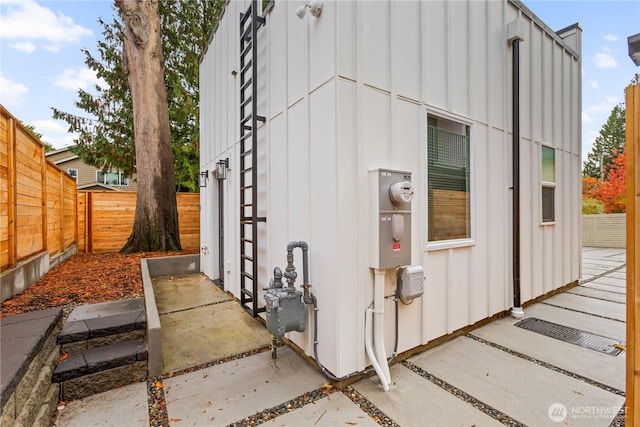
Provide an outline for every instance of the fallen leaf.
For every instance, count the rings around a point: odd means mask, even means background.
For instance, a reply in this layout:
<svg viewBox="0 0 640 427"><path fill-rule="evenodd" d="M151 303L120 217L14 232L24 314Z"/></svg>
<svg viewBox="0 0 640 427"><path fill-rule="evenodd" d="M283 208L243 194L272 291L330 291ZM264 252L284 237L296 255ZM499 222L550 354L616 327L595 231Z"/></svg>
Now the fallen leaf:
<svg viewBox="0 0 640 427"><path fill-rule="evenodd" d="M356 425L359 423L355 422L352 422L349 421L345 422L345 424L352 425Z"/></svg>
<svg viewBox="0 0 640 427"><path fill-rule="evenodd" d="M333 385L327 383L323 383L322 386L322 387L326 389L330 389L333 388Z"/></svg>
<svg viewBox="0 0 640 427"><path fill-rule="evenodd" d="M64 352L60 354L59 359L61 361L65 360L66 359L70 356L68 353L64 353Z"/></svg>
<svg viewBox="0 0 640 427"><path fill-rule="evenodd" d="M163 388L163 386L162 382L158 381L155 384L156 388L161 389Z"/></svg>
<svg viewBox="0 0 640 427"><path fill-rule="evenodd" d="M179 418L178 418L170 418L170 421L173 422L179 422L183 420Z"/></svg>

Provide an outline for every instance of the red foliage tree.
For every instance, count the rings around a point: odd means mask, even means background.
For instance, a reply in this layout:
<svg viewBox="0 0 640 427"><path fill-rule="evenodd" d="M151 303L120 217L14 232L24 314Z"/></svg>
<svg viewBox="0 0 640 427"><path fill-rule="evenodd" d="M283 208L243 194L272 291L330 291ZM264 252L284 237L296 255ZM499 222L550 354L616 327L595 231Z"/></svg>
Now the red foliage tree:
<svg viewBox="0 0 640 427"><path fill-rule="evenodd" d="M604 204L605 210L608 213L625 212L626 200L626 155L624 150L614 160L608 173L606 181L601 182L598 189L594 191L593 196Z"/></svg>

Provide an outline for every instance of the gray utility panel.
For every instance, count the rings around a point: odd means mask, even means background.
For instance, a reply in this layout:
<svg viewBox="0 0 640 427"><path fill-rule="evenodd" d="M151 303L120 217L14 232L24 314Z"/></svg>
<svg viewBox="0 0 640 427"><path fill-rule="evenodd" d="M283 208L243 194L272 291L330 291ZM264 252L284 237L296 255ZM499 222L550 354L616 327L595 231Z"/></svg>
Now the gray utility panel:
<svg viewBox="0 0 640 427"><path fill-rule="evenodd" d="M411 264L411 202L414 190L411 181L411 172L390 170L391 169L378 169L370 171L371 204L374 211L371 218L372 223L371 268L388 269Z"/></svg>

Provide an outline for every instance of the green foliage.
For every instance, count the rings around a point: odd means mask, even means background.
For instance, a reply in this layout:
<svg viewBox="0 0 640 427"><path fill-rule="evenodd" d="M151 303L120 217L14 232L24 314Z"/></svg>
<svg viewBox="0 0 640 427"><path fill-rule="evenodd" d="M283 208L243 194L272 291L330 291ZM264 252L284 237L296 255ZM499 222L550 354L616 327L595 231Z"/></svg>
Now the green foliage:
<svg viewBox="0 0 640 427"><path fill-rule="evenodd" d="M590 198L582 199L582 213L587 215L594 214L601 214L605 212L604 205L601 201L594 199Z"/></svg>
<svg viewBox="0 0 640 427"><path fill-rule="evenodd" d="M621 104L615 106L606 122L601 128L599 136L595 140L591 152L588 153L587 159L584 163L583 168L583 176L590 176L596 178L602 178L606 177L613 161L623 150L625 143L625 110L623 105Z"/></svg>
<svg viewBox="0 0 640 427"><path fill-rule="evenodd" d="M160 0L159 9L162 28L163 51L173 152L175 161L175 178L178 191L198 191L197 175L199 168L199 59L207 44L224 2L220 0L186 0L182 1ZM114 13L113 21L109 24L101 19L97 20L103 28L103 39L98 42L99 59L94 57L87 49L83 50L86 65L104 82L94 86L95 94L80 89L75 106L88 113L86 117L66 113L54 108L53 117L69 123L69 131L80 134L72 151L80 156L85 163L104 170L117 169L129 176L134 176L136 167L133 122L133 109L122 59L123 35L124 28L121 17Z"/></svg>

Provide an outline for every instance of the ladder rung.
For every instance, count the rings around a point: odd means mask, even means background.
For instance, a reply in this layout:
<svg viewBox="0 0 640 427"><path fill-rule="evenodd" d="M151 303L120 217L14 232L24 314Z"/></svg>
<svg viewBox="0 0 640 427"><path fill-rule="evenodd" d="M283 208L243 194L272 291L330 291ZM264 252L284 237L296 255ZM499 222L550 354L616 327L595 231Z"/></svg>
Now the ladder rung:
<svg viewBox="0 0 640 427"><path fill-rule="evenodd" d="M244 157L248 155L252 154L253 150L254 149L249 149L240 155L243 157Z"/></svg>
<svg viewBox="0 0 640 427"><path fill-rule="evenodd" d="M243 203L245 204L240 204L240 205L242 208L247 207L251 207L254 205L251 203Z"/></svg>
<svg viewBox="0 0 640 427"><path fill-rule="evenodd" d="M252 96L250 96L242 102L241 103L240 107L242 108L246 106L247 105L252 102Z"/></svg>
<svg viewBox="0 0 640 427"><path fill-rule="evenodd" d="M241 173L245 173L250 171L254 168L250 166L240 171Z"/></svg>
<svg viewBox="0 0 640 427"><path fill-rule="evenodd" d="M251 28L251 26L248 26L243 32L241 28L241 41L250 41L252 37Z"/></svg>
<svg viewBox="0 0 640 427"><path fill-rule="evenodd" d="M242 126L242 130L245 131L250 131L252 130L252 126L251 126L244 124Z"/></svg>
<svg viewBox="0 0 640 427"><path fill-rule="evenodd" d="M242 136L241 136L240 140L242 141L251 137L252 136L252 132L248 132L248 133Z"/></svg>
<svg viewBox="0 0 640 427"><path fill-rule="evenodd" d="M246 272L242 272L241 275L246 278L253 281L254 280L252 275L250 273ZM248 291L249 293L248 295L252 297L253 295L251 292L246 289L241 290L246 294Z"/></svg>
<svg viewBox="0 0 640 427"><path fill-rule="evenodd" d="M241 119L241 124L245 124L247 122L252 119L252 115L250 114L248 114L248 115L242 118Z"/></svg>
<svg viewBox="0 0 640 427"><path fill-rule="evenodd" d="M240 90L241 92L245 90L251 85L252 81L251 77L250 79L249 79L241 85Z"/></svg>
<svg viewBox="0 0 640 427"><path fill-rule="evenodd" d="M263 116L258 116L260 115L256 116L256 120L264 123L266 120L267 119Z"/></svg>
<svg viewBox="0 0 640 427"><path fill-rule="evenodd" d="M253 188L253 185L247 185L240 188L241 191L246 190Z"/></svg>
<svg viewBox="0 0 640 427"><path fill-rule="evenodd" d="M240 14L240 25L242 26L248 19L251 15L252 7L252 2L251 2L246 12Z"/></svg>
<svg viewBox="0 0 640 427"><path fill-rule="evenodd" d="M241 240L244 244L245 243L253 244L253 240L246 238L241 238Z"/></svg>
<svg viewBox="0 0 640 427"><path fill-rule="evenodd" d="M248 255L241 255L241 258L250 262L253 262L253 257L252 257Z"/></svg>
<svg viewBox="0 0 640 427"><path fill-rule="evenodd" d="M252 64L252 60L249 60L241 69L241 74L243 74L250 69Z"/></svg>
<svg viewBox="0 0 640 427"><path fill-rule="evenodd" d="M251 43L247 43L247 44L241 52L241 58L243 58L246 54L250 52L253 46L253 44Z"/></svg>

